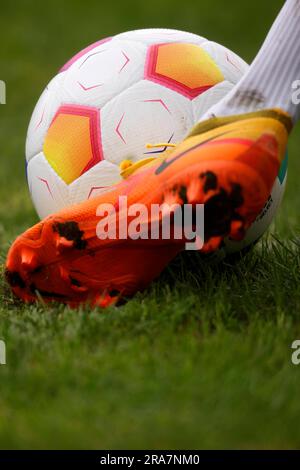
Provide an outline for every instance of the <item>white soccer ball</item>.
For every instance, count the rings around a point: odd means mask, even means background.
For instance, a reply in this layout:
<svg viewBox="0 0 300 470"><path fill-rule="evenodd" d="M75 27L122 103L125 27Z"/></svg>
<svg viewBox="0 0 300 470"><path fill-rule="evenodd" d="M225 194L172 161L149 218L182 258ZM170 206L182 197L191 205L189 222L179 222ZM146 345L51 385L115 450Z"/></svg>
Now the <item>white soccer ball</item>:
<svg viewBox="0 0 300 470"><path fill-rule="evenodd" d="M99 195L121 179L119 166L122 160L129 158L134 162L145 157L159 155L166 147L147 149L146 144L163 142L176 143L181 141L208 110L213 105L220 101L242 77L248 68L247 64L233 52L216 43L194 34L168 29L150 29L127 32L95 43L83 50L66 63L45 89L36 106L29 125L26 146L27 178L32 199L38 215L42 218L66 206L77 203ZM279 200L284 187L279 183L274 189L274 201ZM274 203L262 225L264 230L276 208ZM256 226L250 233L262 230ZM228 250L233 248L228 241Z"/></svg>
<svg viewBox="0 0 300 470"><path fill-rule="evenodd" d="M270 195L263 209L255 221L247 231L243 240L239 242L231 240L228 238L224 240L224 245L216 254L218 261L225 258L228 255L240 252L252 246L257 242L270 226L274 218L281 203L285 190L287 178L288 159L288 155L287 153L282 163Z"/></svg>
<svg viewBox="0 0 300 470"><path fill-rule="evenodd" d="M64 207L96 196L110 186L120 180L119 164L128 157L134 162L150 155L158 155L164 151L164 147L150 150L146 148L146 143L180 142L193 126L210 107L220 101L240 79L248 68L247 64L235 54L222 46L191 33L165 29L150 29L127 32L98 42L88 47L67 62L46 88L37 104L30 122L27 139L26 152L28 182L33 202L41 219Z"/></svg>

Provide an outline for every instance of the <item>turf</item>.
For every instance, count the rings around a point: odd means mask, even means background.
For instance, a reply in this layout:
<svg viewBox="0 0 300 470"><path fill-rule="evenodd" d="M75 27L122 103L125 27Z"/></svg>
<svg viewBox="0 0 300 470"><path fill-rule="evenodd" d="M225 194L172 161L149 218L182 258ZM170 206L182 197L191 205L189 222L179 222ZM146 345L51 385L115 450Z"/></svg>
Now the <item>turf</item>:
<svg viewBox="0 0 300 470"><path fill-rule="evenodd" d="M210 266L195 255L186 255L177 259L149 289L119 308L113 307L105 311L71 310L61 306L25 306L13 299L1 276L0 337L7 343L7 365L0 367L0 448L261 448L296 448L300 443L299 413L300 369L291 364L291 343L300 337L300 310L299 207L298 188L300 132L297 127L291 139L288 189L279 214L270 232L256 248L242 260ZM116 0L112 2L57 0L38 2L9 2L1 6L0 55L0 78L7 83L7 104L0 107L0 235L2 264L8 248L14 237L37 220L28 195L24 173L24 141L29 117L40 92L61 65L76 51L99 38L125 30L155 26L163 26L192 31L229 46L250 62L254 56L282 2L203 0L198 2L171 0L145 2Z"/></svg>

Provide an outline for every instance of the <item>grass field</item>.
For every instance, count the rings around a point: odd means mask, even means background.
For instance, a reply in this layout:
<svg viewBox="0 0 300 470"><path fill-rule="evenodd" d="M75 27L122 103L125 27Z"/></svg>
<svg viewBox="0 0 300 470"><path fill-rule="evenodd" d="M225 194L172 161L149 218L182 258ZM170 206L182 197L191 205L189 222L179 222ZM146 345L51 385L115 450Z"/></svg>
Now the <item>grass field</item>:
<svg viewBox="0 0 300 470"><path fill-rule="evenodd" d="M300 226L300 202L298 180L300 169L300 130L298 126L291 137L288 187L282 207L271 232L246 258L233 265L227 263L214 268L204 264L195 255L177 259L150 288L121 307L100 311L72 311L65 307L25 306L13 299L5 283L1 279L0 336L7 343L7 366L0 366L0 448L261 448L294 448L300 446L300 369L291 364L291 343L300 336ZM251 62L282 2L206 0L193 1L165 0L113 2L68 0L36 2L30 1L9 2L0 7L0 78L7 83L7 104L0 107L0 235L2 264L12 239L38 219L29 198L24 173L24 144L27 124L37 98L48 81L71 55L97 39L126 30L147 27L171 27L195 32L228 46Z"/></svg>

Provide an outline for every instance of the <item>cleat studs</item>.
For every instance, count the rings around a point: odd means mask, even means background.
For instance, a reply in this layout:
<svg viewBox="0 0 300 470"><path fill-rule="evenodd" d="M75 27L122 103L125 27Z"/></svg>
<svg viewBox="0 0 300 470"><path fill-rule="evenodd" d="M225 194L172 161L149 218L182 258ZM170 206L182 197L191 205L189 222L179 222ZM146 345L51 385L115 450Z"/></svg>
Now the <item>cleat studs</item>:
<svg viewBox="0 0 300 470"><path fill-rule="evenodd" d="M59 237L56 241L56 248L59 253L61 253L64 251L69 249L73 247L74 243L72 240L67 240L67 239L63 237Z"/></svg>
<svg viewBox="0 0 300 470"><path fill-rule="evenodd" d="M95 296L95 297L92 302L93 307L94 306L97 306L101 308L105 308L111 305L114 305L118 299L118 297L112 297L108 294L102 294Z"/></svg>
<svg viewBox="0 0 300 470"><path fill-rule="evenodd" d="M23 248L21 255L21 267L26 271L33 271L37 268L39 263L38 262L37 254L31 249L25 248Z"/></svg>
<svg viewBox="0 0 300 470"><path fill-rule="evenodd" d="M74 292L83 293L87 292L88 290L89 289L85 286L82 286L80 282L76 279L69 276L69 279L71 284L71 288Z"/></svg>
<svg viewBox="0 0 300 470"><path fill-rule="evenodd" d="M87 241L83 239L84 232L80 230L78 223L73 221L66 221L64 222L55 222L52 226L53 233L57 233L59 238L60 242L58 242L59 246L62 245L62 249L70 247L81 250L87 247ZM64 244L64 248L63 247Z"/></svg>
<svg viewBox="0 0 300 470"><path fill-rule="evenodd" d="M79 286L72 284L71 283L71 288L74 292L81 293L86 293L88 290L89 289L85 286Z"/></svg>
<svg viewBox="0 0 300 470"><path fill-rule="evenodd" d="M62 266L60 266L59 269L61 280L67 283L71 289L75 292L80 293L84 293L88 291L88 289L86 286L82 286L80 282L76 279L71 277L68 270Z"/></svg>
<svg viewBox="0 0 300 470"><path fill-rule="evenodd" d="M69 281L70 283L70 279L68 271L63 266L59 266L59 270L60 276L63 281Z"/></svg>

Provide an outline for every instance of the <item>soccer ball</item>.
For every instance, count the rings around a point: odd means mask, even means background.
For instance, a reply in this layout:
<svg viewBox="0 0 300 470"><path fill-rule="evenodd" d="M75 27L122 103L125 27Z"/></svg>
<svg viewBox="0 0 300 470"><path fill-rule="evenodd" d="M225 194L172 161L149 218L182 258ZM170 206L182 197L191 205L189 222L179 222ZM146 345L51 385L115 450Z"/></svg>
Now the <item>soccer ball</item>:
<svg viewBox="0 0 300 470"><path fill-rule="evenodd" d="M42 218L62 208L97 196L121 180L119 165L125 158L135 162L148 156L156 156L165 151L166 147L147 149L146 143L176 143L181 141L208 110L228 93L244 74L248 68L247 64L233 52L216 43L194 34L168 29L149 29L128 32L98 41L77 54L65 64L45 89L36 106L29 125L26 146L27 179L32 199L38 215ZM258 233L265 231L275 212L283 190L281 178L276 183L265 215L250 228L246 244ZM240 250L240 245L228 241L225 248L232 251Z"/></svg>
<svg viewBox="0 0 300 470"><path fill-rule="evenodd" d="M149 29L123 33L100 41L86 48L66 63L46 88L36 106L29 127L26 146L27 176L32 199L38 214L42 218L64 207L96 196L121 179L119 165L125 158L135 162L148 156L159 156L166 148L146 149L146 143L176 143L181 141L193 126L209 108L225 96L240 79L248 68L247 64L235 54L222 46L191 33L165 29Z"/></svg>

